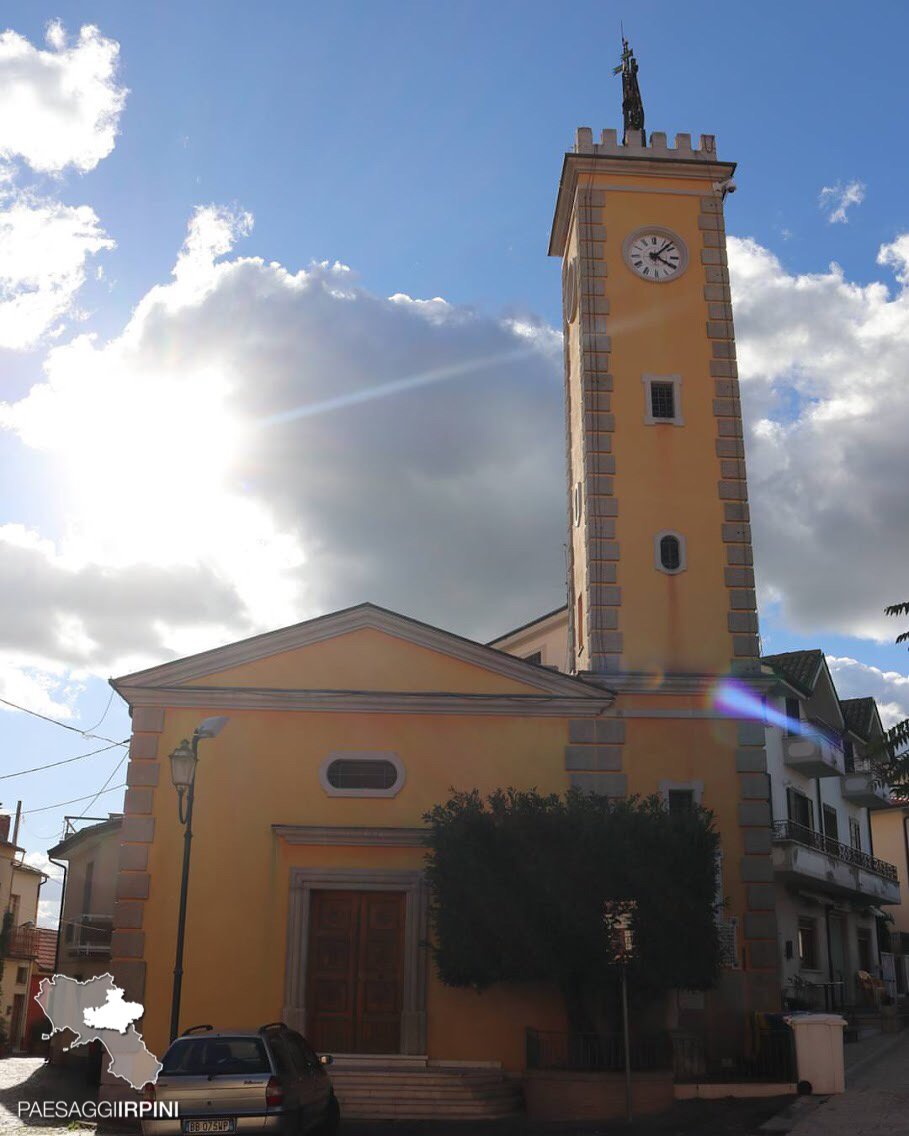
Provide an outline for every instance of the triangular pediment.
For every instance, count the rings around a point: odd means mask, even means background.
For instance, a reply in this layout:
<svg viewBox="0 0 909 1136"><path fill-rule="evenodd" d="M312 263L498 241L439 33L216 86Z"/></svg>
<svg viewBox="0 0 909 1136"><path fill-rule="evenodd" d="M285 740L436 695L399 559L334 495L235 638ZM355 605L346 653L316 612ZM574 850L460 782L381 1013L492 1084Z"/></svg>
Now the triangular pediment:
<svg viewBox="0 0 909 1136"><path fill-rule="evenodd" d="M126 695L129 690L175 689L179 687L257 690L320 690L366 692L392 691L410 693L441 692L468 695L544 695L602 700L605 693L574 678L530 664L498 650L368 603L111 680L114 687Z"/></svg>

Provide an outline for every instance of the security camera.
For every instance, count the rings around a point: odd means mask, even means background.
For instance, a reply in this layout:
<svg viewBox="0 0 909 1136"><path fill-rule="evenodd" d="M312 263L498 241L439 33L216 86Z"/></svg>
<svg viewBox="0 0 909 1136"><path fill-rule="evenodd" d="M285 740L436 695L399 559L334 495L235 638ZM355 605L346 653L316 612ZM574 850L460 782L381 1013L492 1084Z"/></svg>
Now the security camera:
<svg viewBox="0 0 909 1136"><path fill-rule="evenodd" d="M724 181L713 183L713 189L717 192L722 194L724 199L727 193L733 193L736 191L737 187L734 181L728 179Z"/></svg>

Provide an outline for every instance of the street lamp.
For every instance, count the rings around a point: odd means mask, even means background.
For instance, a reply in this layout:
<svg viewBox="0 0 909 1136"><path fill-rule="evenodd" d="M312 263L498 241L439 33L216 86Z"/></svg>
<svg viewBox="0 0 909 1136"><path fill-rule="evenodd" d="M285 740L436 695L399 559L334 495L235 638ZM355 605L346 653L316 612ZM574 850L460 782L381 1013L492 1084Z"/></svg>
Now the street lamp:
<svg viewBox="0 0 909 1136"><path fill-rule="evenodd" d="M170 1039L174 1041L178 1033L183 971L183 956L192 831L195 775L198 762L198 747L201 740L216 737L229 719L223 716L207 718L194 731L191 740L183 739L170 756L172 780L178 794L178 812L180 823L185 826L182 874L172 1001Z"/></svg>

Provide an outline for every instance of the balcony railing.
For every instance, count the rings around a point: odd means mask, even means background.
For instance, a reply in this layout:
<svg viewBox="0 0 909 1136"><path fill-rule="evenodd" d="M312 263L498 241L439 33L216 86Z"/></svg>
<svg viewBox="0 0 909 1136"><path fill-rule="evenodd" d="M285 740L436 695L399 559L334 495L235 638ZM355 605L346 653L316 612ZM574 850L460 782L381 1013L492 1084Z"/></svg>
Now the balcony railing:
<svg viewBox="0 0 909 1136"><path fill-rule="evenodd" d="M8 950L9 957L22 958L36 958L38 951L38 938L36 929L29 927L16 927L11 930L9 939Z"/></svg>
<svg viewBox="0 0 909 1136"><path fill-rule="evenodd" d="M823 852L841 861L874 873L895 883L898 882L897 868L893 865L878 859L863 851L841 843L819 832L792 821L785 820L775 822L773 826L774 839L778 841L791 841L803 846Z"/></svg>
<svg viewBox="0 0 909 1136"><path fill-rule="evenodd" d="M111 915L83 914L68 927L66 947L70 955L85 956L101 956L110 954L112 925Z"/></svg>

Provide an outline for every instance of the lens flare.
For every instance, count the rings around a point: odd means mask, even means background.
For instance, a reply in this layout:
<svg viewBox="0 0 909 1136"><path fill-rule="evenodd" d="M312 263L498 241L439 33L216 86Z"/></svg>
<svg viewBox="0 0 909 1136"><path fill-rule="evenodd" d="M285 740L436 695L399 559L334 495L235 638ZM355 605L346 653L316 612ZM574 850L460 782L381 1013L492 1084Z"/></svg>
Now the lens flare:
<svg viewBox="0 0 909 1136"><path fill-rule="evenodd" d="M708 693L708 703L710 707L730 717L751 720L756 720L768 725L778 726L791 734L796 733L806 736L816 734L816 727L807 722L795 720L779 710L769 705L745 684L725 677L715 684Z"/></svg>
<svg viewBox="0 0 909 1136"><path fill-rule="evenodd" d="M415 375L394 380L321 401L303 405L268 417L260 421L259 426L271 426L324 413L458 377L502 364L530 357L538 353L535 348L521 348L514 350L437 368Z"/></svg>

